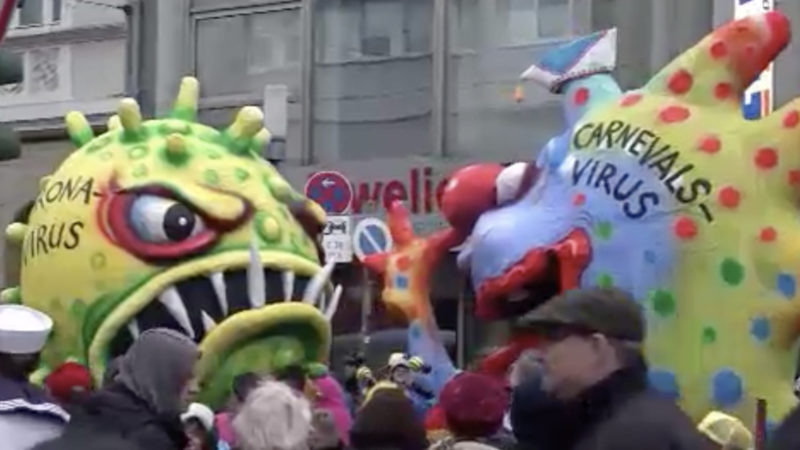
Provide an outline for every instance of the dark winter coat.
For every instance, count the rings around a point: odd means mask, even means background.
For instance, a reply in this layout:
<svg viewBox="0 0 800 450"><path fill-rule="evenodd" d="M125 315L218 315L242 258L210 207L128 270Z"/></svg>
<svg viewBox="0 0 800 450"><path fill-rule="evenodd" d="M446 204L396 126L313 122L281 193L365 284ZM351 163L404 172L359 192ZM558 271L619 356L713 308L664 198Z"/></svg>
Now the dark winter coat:
<svg viewBox="0 0 800 450"><path fill-rule="evenodd" d="M581 394L574 400L566 404L555 402L539 392L540 408L519 404L516 395L512 404L512 420L517 438L522 448L534 450L558 449L563 450L706 450L708 446L689 418L678 407L675 403L658 395L647 388L646 366L642 363L618 371ZM513 409L522 406L527 407L529 415L525 417ZM524 428L533 423L539 434L531 435Z"/></svg>
<svg viewBox="0 0 800 450"><path fill-rule="evenodd" d="M129 442L142 450L183 450L187 442L183 428L178 417L161 417L149 406L121 384L114 384L91 395L73 416L62 438L66 442L76 442L85 440L87 436L101 438L117 437Z"/></svg>

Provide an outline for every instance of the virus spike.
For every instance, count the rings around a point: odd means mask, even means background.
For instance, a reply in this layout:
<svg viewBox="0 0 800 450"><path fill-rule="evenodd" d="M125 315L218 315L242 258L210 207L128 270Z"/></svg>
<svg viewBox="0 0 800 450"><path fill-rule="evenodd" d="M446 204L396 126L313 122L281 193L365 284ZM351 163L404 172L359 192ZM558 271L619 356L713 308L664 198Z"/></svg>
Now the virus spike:
<svg viewBox="0 0 800 450"><path fill-rule="evenodd" d="M789 22L781 12L770 12L765 14L752 16L733 21L719 28L688 51L682 54L663 69L646 85L645 91L679 97L690 103L725 106L729 108L739 108L739 102L743 92L783 49L789 41Z"/></svg>
<svg viewBox="0 0 800 450"><path fill-rule="evenodd" d="M181 165L185 163L189 155L184 137L176 132L167 136L166 141L165 154L168 161L173 165Z"/></svg>
<svg viewBox="0 0 800 450"><path fill-rule="evenodd" d="M271 133L266 128L262 128L253 138L251 148L253 152L260 156L263 155L264 151L266 147L269 143L271 139Z"/></svg>
<svg viewBox="0 0 800 450"><path fill-rule="evenodd" d="M137 139L141 136L142 130L142 118L139 105L134 98L126 98L121 101L118 108L118 113L126 138L133 140Z"/></svg>
<svg viewBox="0 0 800 450"><path fill-rule="evenodd" d="M226 136L231 140L231 149L234 153L241 154L249 152L254 137L263 128L263 113L259 108L252 106L248 106L241 109L238 113L233 123L225 132Z"/></svg>
<svg viewBox="0 0 800 450"><path fill-rule="evenodd" d="M0 291L0 303L5 304L16 304L21 303L21 291L19 287L11 287Z"/></svg>
<svg viewBox="0 0 800 450"><path fill-rule="evenodd" d="M23 241L29 227L28 225L19 222L15 222L8 225L5 230L5 235L8 242L19 244Z"/></svg>
<svg viewBox="0 0 800 450"><path fill-rule="evenodd" d="M175 100L173 108L170 117L190 121L195 121L197 115L199 92L199 83L197 79L193 77L184 77L181 81L179 92Z"/></svg>
<svg viewBox="0 0 800 450"><path fill-rule="evenodd" d="M80 148L90 141L95 137L93 131L86 118L82 113L75 111L70 111L65 117L65 123L69 137L76 148Z"/></svg>
<svg viewBox="0 0 800 450"><path fill-rule="evenodd" d="M109 131L113 131L118 130L122 128L122 124L119 116L115 114L115 115L110 116L107 122L107 128Z"/></svg>

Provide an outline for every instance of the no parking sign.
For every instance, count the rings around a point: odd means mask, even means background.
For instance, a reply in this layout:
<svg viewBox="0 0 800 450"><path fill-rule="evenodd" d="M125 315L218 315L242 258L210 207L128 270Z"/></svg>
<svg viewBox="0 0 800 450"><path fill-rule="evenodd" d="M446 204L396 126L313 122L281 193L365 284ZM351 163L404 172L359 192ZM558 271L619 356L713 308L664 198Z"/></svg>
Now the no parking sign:
<svg viewBox="0 0 800 450"><path fill-rule="evenodd" d="M376 218L366 218L359 222L354 229L353 238L353 251L361 261L367 256L378 253L386 252L390 250L393 244L389 228L384 222Z"/></svg>
<svg viewBox="0 0 800 450"><path fill-rule="evenodd" d="M306 196L320 205L327 213L331 214L342 215L348 213L351 205L353 194L350 182L343 174L333 171L323 171L312 174L307 180L304 191Z"/></svg>

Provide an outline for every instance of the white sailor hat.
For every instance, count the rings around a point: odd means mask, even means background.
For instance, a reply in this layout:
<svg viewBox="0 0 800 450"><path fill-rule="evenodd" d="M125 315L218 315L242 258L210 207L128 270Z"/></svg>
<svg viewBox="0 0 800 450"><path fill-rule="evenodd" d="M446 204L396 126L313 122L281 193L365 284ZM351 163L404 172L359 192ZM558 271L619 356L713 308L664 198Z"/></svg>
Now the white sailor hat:
<svg viewBox="0 0 800 450"><path fill-rule="evenodd" d="M44 313L29 307L21 305L0 305L0 352L11 354L28 354L40 352L45 344L53 326L53 320Z"/></svg>

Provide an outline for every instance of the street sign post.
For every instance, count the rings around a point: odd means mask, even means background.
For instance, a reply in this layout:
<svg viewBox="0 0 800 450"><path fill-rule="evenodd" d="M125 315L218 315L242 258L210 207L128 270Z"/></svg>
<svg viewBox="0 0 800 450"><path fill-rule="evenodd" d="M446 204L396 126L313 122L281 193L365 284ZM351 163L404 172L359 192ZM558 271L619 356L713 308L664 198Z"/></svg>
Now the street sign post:
<svg viewBox="0 0 800 450"><path fill-rule="evenodd" d="M377 253L386 252L390 250L392 246L392 240L389 228L384 222L376 218L365 218L356 225L353 234L353 252L362 261L366 256Z"/></svg>
<svg viewBox="0 0 800 450"><path fill-rule="evenodd" d="M323 233L322 244L327 261L334 261L337 263L347 263L351 262L353 258L352 239L352 220L350 216L328 216L326 225Z"/></svg>
<svg viewBox="0 0 800 450"><path fill-rule="evenodd" d="M745 118L749 120L757 120L771 113L773 108L774 77L773 64L770 64L748 88L745 92L743 102L743 113ZM734 0L734 18L738 19L753 15L766 13L774 10L775 0Z"/></svg>

